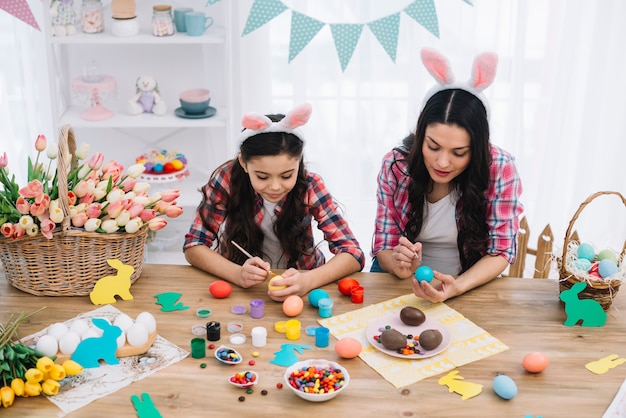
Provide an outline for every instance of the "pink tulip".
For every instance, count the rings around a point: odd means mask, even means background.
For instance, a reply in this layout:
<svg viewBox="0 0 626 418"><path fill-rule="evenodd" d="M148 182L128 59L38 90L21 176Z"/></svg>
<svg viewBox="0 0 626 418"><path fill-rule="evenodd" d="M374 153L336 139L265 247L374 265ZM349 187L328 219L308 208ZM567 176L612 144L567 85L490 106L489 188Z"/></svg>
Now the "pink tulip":
<svg viewBox="0 0 626 418"><path fill-rule="evenodd" d="M140 215L144 208L144 205L136 203L134 204L132 204L128 209L129 212L132 219L133 218L137 217Z"/></svg>
<svg viewBox="0 0 626 418"><path fill-rule="evenodd" d="M47 211L49 202L41 203L36 203L36 202L32 204L30 208L30 212L32 215L37 217L42 215Z"/></svg>
<svg viewBox="0 0 626 418"><path fill-rule="evenodd" d="M13 238L16 239L22 237L25 233L26 231L18 224L14 224Z"/></svg>
<svg viewBox="0 0 626 418"><path fill-rule="evenodd" d="M20 196L17 200L16 203L16 208L20 214L26 215L26 214L30 213L30 205L24 198Z"/></svg>
<svg viewBox="0 0 626 418"><path fill-rule="evenodd" d="M79 203L87 204L88 205L94 202L95 201L95 197L94 194L88 194L79 199Z"/></svg>
<svg viewBox="0 0 626 418"><path fill-rule="evenodd" d="M73 191L68 191L68 204L71 205L75 205L77 201L77 197Z"/></svg>
<svg viewBox="0 0 626 418"><path fill-rule="evenodd" d="M84 196L89 192L90 188L90 186L88 182L84 180L80 180L73 189L74 192L78 198L80 198Z"/></svg>
<svg viewBox="0 0 626 418"><path fill-rule="evenodd" d="M33 180L28 183L26 187L19 189L19 195L25 198L35 198L43 193L43 187L42 183L38 180Z"/></svg>
<svg viewBox="0 0 626 418"><path fill-rule="evenodd" d="M170 189L172 190L168 190L161 192L161 197L164 202L172 202L177 199L180 195L180 191L176 189Z"/></svg>
<svg viewBox="0 0 626 418"><path fill-rule="evenodd" d="M126 194L127 193L133 189L135 185L137 180L132 177L128 177L124 179L120 185L120 186Z"/></svg>
<svg viewBox="0 0 626 418"><path fill-rule="evenodd" d="M15 228L13 224L8 222L5 222L1 227L1 232L4 237L8 238L13 236Z"/></svg>
<svg viewBox="0 0 626 418"><path fill-rule="evenodd" d="M101 204L99 203L91 203L86 209L87 216L90 218L98 218L102 215Z"/></svg>
<svg viewBox="0 0 626 418"><path fill-rule="evenodd" d="M103 163L104 157L102 153L97 153L93 155L89 161L88 166L93 170L99 170Z"/></svg>
<svg viewBox="0 0 626 418"><path fill-rule="evenodd" d="M110 176L115 184L117 182L124 168L123 166L114 161L110 161L102 167L102 179L107 181Z"/></svg>
<svg viewBox="0 0 626 418"><path fill-rule="evenodd" d="M148 228L152 231L157 231L164 228L167 224L167 220L163 218L159 217L152 219L148 221Z"/></svg>
<svg viewBox="0 0 626 418"><path fill-rule="evenodd" d="M74 227L83 227L89 218L86 212L79 212L71 218L71 222Z"/></svg>
<svg viewBox="0 0 626 418"><path fill-rule="evenodd" d="M46 148L47 143L45 135L41 135L40 133L37 138L35 144L35 149L40 152L45 150Z"/></svg>
<svg viewBox="0 0 626 418"><path fill-rule="evenodd" d="M120 214L124 208L124 202L123 200L119 200L109 204L106 208L107 213L111 218L115 218L120 215Z"/></svg>
<svg viewBox="0 0 626 418"><path fill-rule="evenodd" d="M5 151L1 157L0 155L0 170L8 165L8 158L6 153Z"/></svg>
<svg viewBox="0 0 626 418"><path fill-rule="evenodd" d="M52 231L53 231L56 226L55 223L48 219L41 221L40 228L40 230L42 234L43 235L48 239L52 239L53 237Z"/></svg>
<svg viewBox="0 0 626 418"><path fill-rule="evenodd" d="M155 210L151 209L144 209L140 214L139 216L142 220L143 222L147 222L152 219L156 217L157 214Z"/></svg>
<svg viewBox="0 0 626 418"><path fill-rule="evenodd" d="M183 213L183 211L182 207L173 205L166 209L165 214L170 218L175 218L179 216Z"/></svg>

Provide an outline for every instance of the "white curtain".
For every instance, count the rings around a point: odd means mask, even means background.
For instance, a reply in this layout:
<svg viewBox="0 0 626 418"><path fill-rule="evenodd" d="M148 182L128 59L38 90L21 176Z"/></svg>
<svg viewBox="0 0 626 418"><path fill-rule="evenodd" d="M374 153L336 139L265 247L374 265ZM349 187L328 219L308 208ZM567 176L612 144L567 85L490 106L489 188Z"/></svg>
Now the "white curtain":
<svg viewBox="0 0 626 418"><path fill-rule="evenodd" d="M420 63L419 50L425 46L436 48L448 56L458 80L469 78L472 60L479 51L494 51L500 56L496 82L485 91L492 106L491 141L515 154L524 187L523 201L531 232L530 242L536 242L537 235L548 222L554 231L555 252L561 252L569 222L581 204L594 192L612 190L626 194L623 165L626 153L625 88L626 58L621 53L626 35L626 3L620 0L593 2L582 0L476 0L472 2L435 0L440 34L438 39L404 13L401 18L396 63L391 60L370 31L364 29L348 67L342 72L328 25L288 64L290 33L290 10L250 34L240 37L253 1L237 2L238 26L232 36L238 44L242 110L283 112L304 101L311 102L315 111L306 129L308 140L305 153L310 169L320 173L343 206L361 244L369 253L374 222L376 176L383 154L397 144L416 124L418 108L427 89L435 83ZM620 251L626 236L626 209L616 196L602 196L589 205L572 225L582 238L600 249L611 248ZM382 1L283 0L289 8L326 23L365 23L404 9L411 1L392 0Z"/></svg>

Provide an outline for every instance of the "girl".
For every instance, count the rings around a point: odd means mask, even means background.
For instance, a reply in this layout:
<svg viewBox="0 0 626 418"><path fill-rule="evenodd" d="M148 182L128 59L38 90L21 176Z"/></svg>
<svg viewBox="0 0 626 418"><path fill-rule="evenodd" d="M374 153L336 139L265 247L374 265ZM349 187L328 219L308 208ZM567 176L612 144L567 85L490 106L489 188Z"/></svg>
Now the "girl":
<svg viewBox="0 0 626 418"><path fill-rule="evenodd" d="M287 269L282 275L282 279L272 281L273 286L287 288L268 291L268 296L280 302L293 293L302 296L314 289L361 270L365 260L364 254L353 234L319 175L307 171L303 162L303 137L297 128L308 121L312 106L305 104L285 116L245 115L242 121L244 128L239 137L240 149L238 157L219 166L202 189L203 197L190 230L185 237L184 249L185 257L191 265L245 288L266 281L270 269ZM322 232L334 256L326 263L323 253L315 245L312 230L313 219ZM233 245L234 241L256 257L249 258Z"/></svg>
<svg viewBox="0 0 626 418"><path fill-rule="evenodd" d="M497 57L493 54L483 54L475 60L471 85L455 83L446 59L433 50L422 50L422 59L430 72L440 83L426 95L423 109L419 117L415 133L406 138L401 145L385 155L378 181L378 205L372 254L375 258L371 271L388 271L403 279L412 278L412 287L416 295L434 302L439 302L461 294L496 277L515 261L518 217L523 212L519 197L523 189L512 156L489 142L488 104L481 91L493 82ZM419 282L412 277L421 263L434 269L434 280L432 284L425 281Z"/></svg>

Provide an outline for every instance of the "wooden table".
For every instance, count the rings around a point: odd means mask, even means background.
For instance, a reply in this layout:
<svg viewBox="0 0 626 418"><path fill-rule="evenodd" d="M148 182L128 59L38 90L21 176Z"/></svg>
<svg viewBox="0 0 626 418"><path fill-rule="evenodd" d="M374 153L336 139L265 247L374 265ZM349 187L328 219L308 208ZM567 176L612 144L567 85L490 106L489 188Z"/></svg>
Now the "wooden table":
<svg viewBox="0 0 626 418"><path fill-rule="evenodd" d="M160 336L189 351L192 325L207 322L195 315L197 307L207 306L213 311L211 319L220 321L224 329L231 320L243 320L247 342L236 349L245 357L242 365L229 366L218 363L209 349L205 359L187 358L68 415L72 417L136 417L130 395L148 392L163 417L240 416L271 416L286 415L343 417L353 415L372 417L523 417L527 415L549 417L602 417L626 376L626 364L597 376L584 368L585 364L611 354L626 356L626 321L622 313L626 308L623 295L618 295L604 327L563 327L565 315L558 299L558 282L550 279L501 278L446 303L509 346L510 350L457 368L466 381L484 384L483 393L466 401L437 383L437 377L429 378L404 388L396 389L359 358L345 360L338 357L333 349L336 338L332 337L328 348L315 348L314 339L303 332L298 343L311 345L299 358L324 358L341 362L351 373L351 384L340 396L326 403L309 403L297 397L286 388L278 389L275 384L283 381L284 368L269 363L281 344L289 342L284 335L274 331L274 322L287 319L279 304L268 300L264 286L246 290L235 288L229 298L217 300L210 295L207 288L214 278L188 266L144 265L142 277L131 288L134 300L116 302L114 306L134 318L140 312L149 311L156 317ZM14 289L4 280L0 279L0 322L5 323L10 314L48 307L20 328L20 335L25 336L36 332L55 322L62 322L95 308L87 297L36 297ZM335 283L325 287L334 301L334 314L345 312L411 292L408 283L380 273L361 273L353 275L365 288L365 305L353 305L347 297L340 295ZM4 416L52 417L61 411L44 397L16 399L15 405L1 412ZM260 353L253 368L260 374L260 382L251 395L227 383L227 378L237 370L245 370L254 350ZM498 372L505 373L517 383L519 394L507 402L496 396L492 389L492 381ZM543 373L534 375L525 372L521 365L522 358L531 351L541 351L549 357L549 367ZM181 292L181 300L191 308L185 311L161 312L153 296L165 292ZM233 304L248 304L252 298L265 298L265 316L259 319L231 314L230 309ZM251 345L250 331L255 325L268 328L267 346L258 349ZM305 298L305 309L298 317L304 326L317 324L318 312ZM220 343L228 344L229 333L223 329ZM260 394L263 388L269 392L265 397ZM245 402L237 400L244 394Z"/></svg>

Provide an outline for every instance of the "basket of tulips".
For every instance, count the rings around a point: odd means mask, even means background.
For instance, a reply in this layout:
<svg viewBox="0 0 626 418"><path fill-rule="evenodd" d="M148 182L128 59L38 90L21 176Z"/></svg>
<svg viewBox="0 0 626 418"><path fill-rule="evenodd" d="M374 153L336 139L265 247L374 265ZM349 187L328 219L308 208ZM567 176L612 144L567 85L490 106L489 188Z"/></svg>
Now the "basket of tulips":
<svg viewBox="0 0 626 418"><path fill-rule="evenodd" d="M37 296L84 296L89 294L99 279L115 273L106 260L116 259L134 268L131 284L141 276L147 232L161 229L167 225L166 217L173 218L182 214L182 208L175 203L179 195L178 189L149 194L150 183L136 181L146 168L140 164L135 164L124 171L124 167L113 161L104 164L103 154L97 153L88 158L88 145L82 144L77 149L73 129L67 125L60 129L57 154L54 147L48 147L48 164L38 161L47 146L45 137L39 136L35 144L38 153L35 162L28 160L28 184L20 189L15 180L15 175L10 178L6 153L0 156L0 217L0 258L7 280L13 287ZM52 160L56 160L56 169L52 169Z"/></svg>

